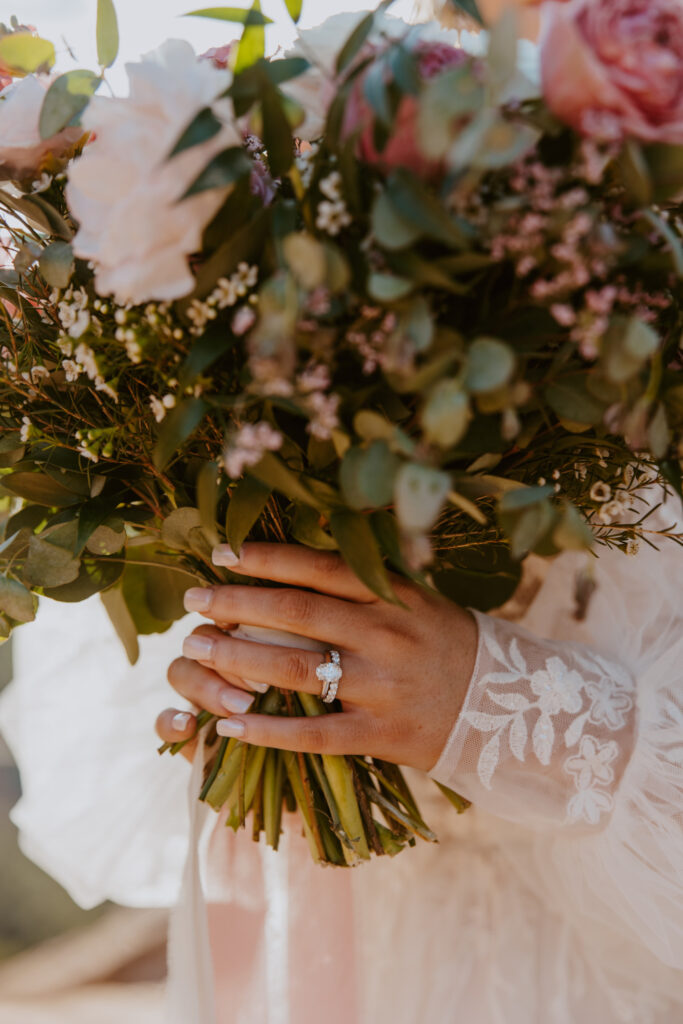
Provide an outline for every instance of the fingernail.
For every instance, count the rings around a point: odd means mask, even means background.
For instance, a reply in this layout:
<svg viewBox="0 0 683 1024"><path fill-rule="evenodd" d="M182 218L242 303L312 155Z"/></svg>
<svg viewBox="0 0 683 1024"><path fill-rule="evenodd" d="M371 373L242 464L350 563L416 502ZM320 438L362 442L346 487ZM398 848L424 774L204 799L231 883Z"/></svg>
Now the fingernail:
<svg viewBox="0 0 683 1024"><path fill-rule="evenodd" d="M178 713L173 716L172 723L173 727L176 731L185 732L190 724L192 717L190 713Z"/></svg>
<svg viewBox="0 0 683 1024"><path fill-rule="evenodd" d="M250 680L245 678L244 683L252 689L260 693L264 693L268 691L270 687L269 683L258 682Z"/></svg>
<svg viewBox="0 0 683 1024"><path fill-rule="evenodd" d="M213 549L212 556L212 560L215 565L226 567L234 567L239 564L240 560L229 545L221 545Z"/></svg>
<svg viewBox="0 0 683 1024"><path fill-rule="evenodd" d="M239 719L231 718L229 719L221 720L217 722L216 729L217 734L223 737L240 737L244 735L245 731L245 723Z"/></svg>
<svg viewBox="0 0 683 1024"><path fill-rule="evenodd" d="M247 712L253 703L254 697L248 694L233 690L222 693L220 698L220 702L227 711L233 713L243 713Z"/></svg>
<svg viewBox="0 0 683 1024"><path fill-rule="evenodd" d="M212 638L196 634L193 634L185 639L183 646L183 655L188 658L195 660L211 661L215 645L215 641Z"/></svg>
<svg viewBox="0 0 683 1024"><path fill-rule="evenodd" d="M186 611L191 612L204 612L209 610L211 604L213 593L211 589L199 588L189 588L184 595L184 606Z"/></svg>

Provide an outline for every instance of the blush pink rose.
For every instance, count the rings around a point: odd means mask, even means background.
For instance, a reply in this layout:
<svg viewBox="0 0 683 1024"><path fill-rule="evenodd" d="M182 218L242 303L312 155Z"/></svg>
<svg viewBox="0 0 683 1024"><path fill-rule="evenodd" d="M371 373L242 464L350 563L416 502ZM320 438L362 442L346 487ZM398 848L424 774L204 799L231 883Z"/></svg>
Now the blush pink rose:
<svg viewBox="0 0 683 1024"><path fill-rule="evenodd" d="M419 106L416 98L408 95L403 97L400 103L388 142L381 152L377 150L374 140L374 114L363 93L365 75L360 75L350 95L344 119L343 136L348 137L358 132L358 157L364 161L378 166L387 171L399 167L406 168L422 178L429 179L439 175L443 169L443 163L428 157L422 151L419 140L418 121ZM444 71L461 64L469 58L465 51L445 43L436 41L422 41L416 48L421 81L427 81Z"/></svg>
<svg viewBox="0 0 683 1024"><path fill-rule="evenodd" d="M549 107L560 118L584 134L609 139L634 138L649 142L683 144L683 4L678 0L572 0L568 3L549 3L544 6L541 45L541 60L543 91Z"/></svg>

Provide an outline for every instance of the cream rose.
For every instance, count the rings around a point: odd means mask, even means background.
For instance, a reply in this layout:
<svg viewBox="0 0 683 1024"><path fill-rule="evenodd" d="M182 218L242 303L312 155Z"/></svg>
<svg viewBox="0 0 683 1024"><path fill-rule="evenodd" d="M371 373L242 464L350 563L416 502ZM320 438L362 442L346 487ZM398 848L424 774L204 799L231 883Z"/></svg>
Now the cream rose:
<svg viewBox="0 0 683 1024"><path fill-rule="evenodd" d="M543 9L541 56L543 90L547 103L557 116L587 135L616 139L630 137L652 142L683 144L683 4L678 0L572 0L568 3L547 3Z"/></svg>
<svg viewBox="0 0 683 1024"><path fill-rule="evenodd" d="M42 163L50 156L60 160L68 156L84 133L81 128L69 128L46 140L41 139L39 128L40 111L46 93L53 79L50 75L38 76L32 75L12 82L0 91L0 177L15 179L27 179L39 177Z"/></svg>
<svg viewBox="0 0 683 1024"><path fill-rule="evenodd" d="M95 263L97 288L101 295L113 294L119 303L138 303L150 300L173 300L189 293L195 284L187 258L200 249L203 230L225 199L228 189L214 189L180 202L188 187L220 150L242 144L242 137L234 119L232 107L228 100L213 101L230 85L231 74L197 58L190 44L172 39L137 63L127 65L131 93L125 98L95 97L84 116L84 126L95 133L95 139L70 169L67 196L68 205L80 226L73 243L76 254ZM186 127L202 108L211 105L223 121L223 128L214 138L169 160L168 155Z"/></svg>

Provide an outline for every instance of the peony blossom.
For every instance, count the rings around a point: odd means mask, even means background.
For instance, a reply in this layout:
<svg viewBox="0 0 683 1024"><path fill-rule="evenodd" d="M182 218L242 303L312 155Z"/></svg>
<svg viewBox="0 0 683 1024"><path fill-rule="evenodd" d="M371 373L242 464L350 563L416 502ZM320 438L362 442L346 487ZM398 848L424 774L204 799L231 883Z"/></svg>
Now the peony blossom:
<svg viewBox="0 0 683 1024"><path fill-rule="evenodd" d="M51 157L58 161L68 158L83 135L82 128L71 127L46 140L41 138L39 127L40 112L45 95L54 78L47 75L32 75L12 82L0 91L0 178L27 179L38 178L45 163Z"/></svg>
<svg viewBox="0 0 683 1024"><path fill-rule="evenodd" d="M572 0L568 3L549 3L544 10L541 52L543 90L548 105L557 116L586 135L609 139L630 137L650 142L683 144L683 5L677 0Z"/></svg>
<svg viewBox="0 0 683 1024"><path fill-rule="evenodd" d="M171 40L137 63L127 65L131 94L126 98L95 97L84 116L84 125L97 136L70 170L66 201L80 226L73 243L76 254L95 263L97 288L100 294L113 294L120 305L156 300L170 301L189 293L195 283L187 258L200 249L203 230L222 204L229 188L212 189L180 202L188 187L220 150L243 144L229 101L213 102L230 84L231 74L197 58L188 42ZM203 108L212 104L223 120L223 128L215 137L168 160L168 156L184 129Z"/></svg>

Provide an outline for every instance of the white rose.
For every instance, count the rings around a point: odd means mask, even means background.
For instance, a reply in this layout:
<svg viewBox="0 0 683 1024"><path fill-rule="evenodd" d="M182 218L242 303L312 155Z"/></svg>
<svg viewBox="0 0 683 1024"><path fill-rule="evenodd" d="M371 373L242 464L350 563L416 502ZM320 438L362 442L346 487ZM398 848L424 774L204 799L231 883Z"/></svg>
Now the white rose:
<svg viewBox="0 0 683 1024"><path fill-rule="evenodd" d="M46 140L41 139L39 128L40 111L47 90L54 79L47 75L31 75L7 85L0 93L0 177L19 179L25 179L39 176L41 163L50 154L58 158L64 157L81 138L83 130L79 128L69 128Z"/></svg>
<svg viewBox="0 0 683 1024"><path fill-rule="evenodd" d="M201 248L203 230L222 204L229 188L213 189L179 202L182 195L214 156L223 149L243 144L230 101L213 102L230 84L231 74L197 58L188 42L170 40L137 63L126 65L131 89L127 98L94 97L84 117L84 126L95 133L95 139L70 169L66 200L80 227L73 244L76 254L95 263L98 293L113 294L120 304L176 299L192 291L195 282L187 258ZM211 139L168 160L168 156L184 129L203 108L211 105L223 121L223 129Z"/></svg>

